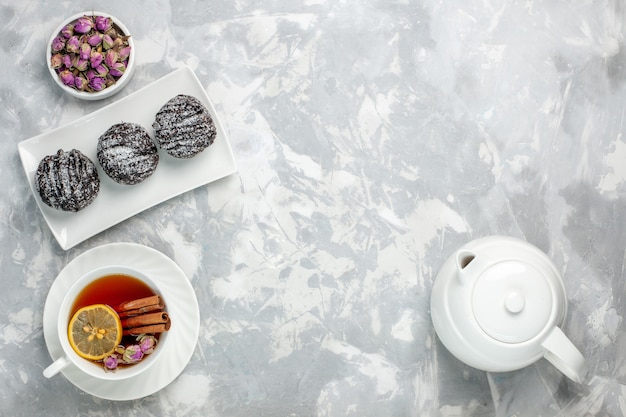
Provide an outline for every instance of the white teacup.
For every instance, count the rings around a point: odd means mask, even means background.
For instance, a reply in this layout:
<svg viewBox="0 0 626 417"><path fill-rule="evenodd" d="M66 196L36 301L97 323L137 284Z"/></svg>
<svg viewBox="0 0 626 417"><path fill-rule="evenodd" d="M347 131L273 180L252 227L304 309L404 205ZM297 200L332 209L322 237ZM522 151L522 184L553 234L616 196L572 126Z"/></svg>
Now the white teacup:
<svg viewBox="0 0 626 417"><path fill-rule="evenodd" d="M128 275L142 281L157 293L162 296L167 307L167 300L162 294L158 285L147 276L140 271L127 266L115 265L110 265L93 270L85 274L74 282L65 295L61 303L57 321L57 334L64 354L57 359L43 371L43 375L48 378L52 377L68 366L74 366L87 375L104 380L121 380L133 377L145 371L157 361L167 342L167 332L162 333L159 337L159 341L155 349L151 354L145 355L141 361L132 365L120 367L114 371L105 371L102 363L96 362L80 357L71 346L68 339L68 327L72 312L72 307L76 299L84 288L97 279L114 274Z"/></svg>

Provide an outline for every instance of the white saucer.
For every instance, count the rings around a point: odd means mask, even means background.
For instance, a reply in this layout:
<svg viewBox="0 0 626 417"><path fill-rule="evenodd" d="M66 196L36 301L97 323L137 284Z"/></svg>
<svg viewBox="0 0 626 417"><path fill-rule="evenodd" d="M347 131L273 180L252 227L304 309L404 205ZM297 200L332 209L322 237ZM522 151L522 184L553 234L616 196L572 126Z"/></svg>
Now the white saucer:
<svg viewBox="0 0 626 417"><path fill-rule="evenodd" d="M56 329L59 308L64 295L74 281L86 272L99 267L115 264L128 266L143 271L161 286L166 297L168 313L172 320L172 326L169 331L168 340L160 357L145 373L125 380L117 381L97 380L83 373L71 365L61 371L65 377L77 387L94 396L110 400L133 400L153 394L171 383L185 368L195 349L199 333L199 308L195 293L185 273L169 258L160 252L142 245L130 243L113 243L91 249L72 260L59 274L51 286L44 308L43 319L44 338L53 361L63 355Z"/></svg>

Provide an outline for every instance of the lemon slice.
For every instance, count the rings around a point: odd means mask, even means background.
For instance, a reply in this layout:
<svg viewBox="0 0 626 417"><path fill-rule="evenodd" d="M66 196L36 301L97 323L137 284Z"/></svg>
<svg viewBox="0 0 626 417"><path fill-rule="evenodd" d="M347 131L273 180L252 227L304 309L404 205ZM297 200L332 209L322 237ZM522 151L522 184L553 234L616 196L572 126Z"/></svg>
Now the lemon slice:
<svg viewBox="0 0 626 417"><path fill-rule="evenodd" d="M95 304L80 308L73 316L70 321L68 328L68 336L70 344L74 351L80 356L86 359L93 360L101 360L111 354L119 344L122 338L122 328L121 321L117 313L110 306L103 304Z"/></svg>

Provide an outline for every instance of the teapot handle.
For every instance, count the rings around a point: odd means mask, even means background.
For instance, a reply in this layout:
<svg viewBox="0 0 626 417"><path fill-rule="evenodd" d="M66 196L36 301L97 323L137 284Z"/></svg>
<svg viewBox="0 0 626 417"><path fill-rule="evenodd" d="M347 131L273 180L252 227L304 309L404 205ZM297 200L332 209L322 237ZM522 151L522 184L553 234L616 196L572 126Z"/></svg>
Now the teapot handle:
<svg viewBox="0 0 626 417"><path fill-rule="evenodd" d="M544 357L566 376L576 382L582 383L586 374L585 360L583 356L567 337L560 328L555 326L543 342L542 345L545 350Z"/></svg>

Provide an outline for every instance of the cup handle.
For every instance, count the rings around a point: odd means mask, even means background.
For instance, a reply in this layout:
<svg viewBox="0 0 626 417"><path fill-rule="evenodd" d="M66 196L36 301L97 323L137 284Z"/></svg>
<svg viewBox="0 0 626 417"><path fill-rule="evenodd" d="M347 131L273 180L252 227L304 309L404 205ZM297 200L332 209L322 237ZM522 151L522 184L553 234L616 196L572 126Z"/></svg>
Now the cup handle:
<svg viewBox="0 0 626 417"><path fill-rule="evenodd" d="M67 356L63 356L59 358L46 368L44 369L43 374L47 379L55 375L71 363Z"/></svg>
<svg viewBox="0 0 626 417"><path fill-rule="evenodd" d="M566 376L576 382L582 383L587 372L585 364L585 360L583 356L567 337L559 327L555 327L544 341L542 345L545 350L544 357Z"/></svg>

